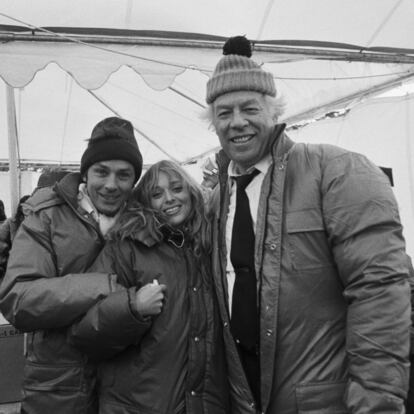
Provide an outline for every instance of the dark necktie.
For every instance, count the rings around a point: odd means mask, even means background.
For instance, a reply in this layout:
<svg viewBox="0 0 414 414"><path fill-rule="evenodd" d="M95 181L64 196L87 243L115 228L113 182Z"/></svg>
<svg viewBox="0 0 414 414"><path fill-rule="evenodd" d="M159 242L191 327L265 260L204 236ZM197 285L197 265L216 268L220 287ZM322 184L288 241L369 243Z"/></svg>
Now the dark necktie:
<svg viewBox="0 0 414 414"><path fill-rule="evenodd" d="M235 271L235 280L233 292L231 323L231 331L236 342L241 362L257 406L260 410L260 360L258 351L259 339L259 317L257 303L257 296L256 279L254 263L254 253L255 239L249 203L245 188L260 171L256 170L250 174L242 176L236 178L237 187L235 216L233 225L230 258Z"/></svg>
<svg viewBox="0 0 414 414"><path fill-rule="evenodd" d="M235 279L232 302L231 329L236 342L249 351L254 351L258 341L259 329L259 321L258 319L256 279L254 263L254 251L255 239L253 227L253 223L247 195L245 189L252 180L260 171L255 170L250 174L235 177L237 185L236 204L232 235L230 258L235 271Z"/></svg>

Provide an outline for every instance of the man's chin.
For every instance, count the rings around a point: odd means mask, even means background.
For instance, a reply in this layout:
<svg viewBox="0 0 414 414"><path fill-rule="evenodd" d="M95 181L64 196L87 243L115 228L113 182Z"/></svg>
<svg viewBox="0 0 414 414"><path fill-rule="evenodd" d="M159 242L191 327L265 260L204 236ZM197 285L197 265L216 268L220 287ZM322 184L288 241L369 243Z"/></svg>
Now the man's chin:
<svg viewBox="0 0 414 414"><path fill-rule="evenodd" d="M106 208L102 208L98 209L99 214L101 214L109 217L113 217L119 212L120 208L121 207L116 207L118 208L111 208L113 209Z"/></svg>

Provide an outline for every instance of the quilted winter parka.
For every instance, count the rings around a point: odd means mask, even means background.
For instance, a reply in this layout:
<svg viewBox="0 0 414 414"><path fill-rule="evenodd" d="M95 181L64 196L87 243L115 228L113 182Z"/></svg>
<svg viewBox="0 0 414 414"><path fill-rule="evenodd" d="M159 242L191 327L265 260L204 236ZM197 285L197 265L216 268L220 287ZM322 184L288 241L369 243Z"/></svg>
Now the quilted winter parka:
<svg viewBox="0 0 414 414"><path fill-rule="evenodd" d="M272 150L272 163L262 185L256 229L255 262L260 310L261 401L263 412L269 414L372 414L376 413L401 414L407 390L410 319L410 294L405 246L397 205L387 178L382 171L361 155L328 145L295 144L283 133L284 125L276 125ZM225 228L229 202L229 192L227 171L229 161L222 151L217 157L220 173L220 194L216 198L214 225L214 275L223 323L234 414L257 413L230 331L227 293Z"/></svg>
<svg viewBox="0 0 414 414"><path fill-rule="evenodd" d="M109 241L93 266L95 270L117 273L119 282L130 292L156 280L160 284L166 284L166 296L161 313L149 319L148 326L137 326L137 322L141 317L132 312L128 302L136 296L120 292L112 294L91 309L79 323L74 325L71 333L73 343L96 360L107 359L99 364L98 374L99 414L229 414L229 392L221 326L214 294L208 261L197 260L191 248L184 243L183 234L175 231L172 238L166 232L166 240L145 239L138 233L123 240Z"/></svg>
<svg viewBox="0 0 414 414"><path fill-rule="evenodd" d="M22 412L29 414L92 414L96 413L95 398L93 394L95 373L94 365L78 350L67 342L67 327L97 302L112 292L116 287L114 276L107 273L85 273L103 247L104 241L97 224L77 208L77 197L80 175L75 173L66 176L52 189L47 187L38 191L28 201L30 212L23 222L13 243L6 274L0 288L0 309L10 323L27 334L26 341L26 358L24 370Z"/></svg>

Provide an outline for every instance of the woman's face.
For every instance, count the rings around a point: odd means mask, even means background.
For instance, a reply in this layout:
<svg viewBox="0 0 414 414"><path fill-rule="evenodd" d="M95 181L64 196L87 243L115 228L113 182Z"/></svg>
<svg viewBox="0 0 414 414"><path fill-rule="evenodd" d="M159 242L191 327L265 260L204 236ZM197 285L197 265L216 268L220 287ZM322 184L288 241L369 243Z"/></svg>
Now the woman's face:
<svg viewBox="0 0 414 414"><path fill-rule="evenodd" d="M151 201L151 207L162 212L167 219L168 223L173 226L179 226L187 220L191 210L191 197L187 185L185 185L179 177L174 175L170 177L170 176L163 172L160 172L157 185L152 191L150 199Z"/></svg>

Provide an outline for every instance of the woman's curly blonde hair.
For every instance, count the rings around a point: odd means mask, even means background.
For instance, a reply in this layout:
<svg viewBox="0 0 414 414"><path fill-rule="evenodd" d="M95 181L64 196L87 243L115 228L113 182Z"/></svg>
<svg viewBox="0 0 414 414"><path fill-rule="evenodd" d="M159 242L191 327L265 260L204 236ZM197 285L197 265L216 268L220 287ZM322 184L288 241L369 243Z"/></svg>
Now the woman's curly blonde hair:
<svg viewBox="0 0 414 414"><path fill-rule="evenodd" d="M169 177L179 178L188 190L190 194L191 205L190 214L180 228L184 233L188 242L192 245L195 254L198 258L203 254L210 252L210 233L203 194L199 185L182 167L175 162L168 160L163 160L156 163L149 168L139 182L134 192L137 200L146 207L151 206L151 195L154 189L158 184L158 180L160 173L164 173ZM166 220L161 216L161 222Z"/></svg>

